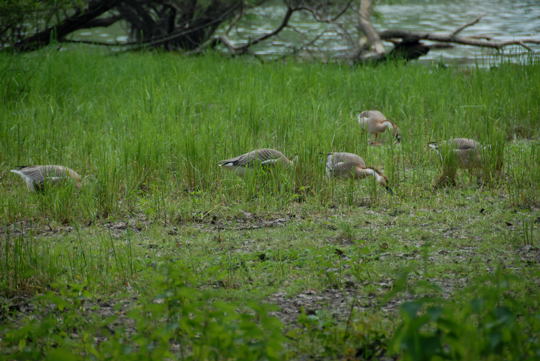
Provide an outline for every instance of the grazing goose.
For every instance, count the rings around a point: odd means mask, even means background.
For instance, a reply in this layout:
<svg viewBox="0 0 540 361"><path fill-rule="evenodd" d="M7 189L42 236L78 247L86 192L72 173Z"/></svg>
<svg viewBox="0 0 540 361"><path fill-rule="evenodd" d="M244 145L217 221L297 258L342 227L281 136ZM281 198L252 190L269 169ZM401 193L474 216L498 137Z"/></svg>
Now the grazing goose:
<svg viewBox="0 0 540 361"><path fill-rule="evenodd" d="M46 183L56 183L68 179L74 180L76 188L81 188L81 178L79 174L70 168L58 165L37 165L35 166L24 166L11 170L11 172L17 174L25 181L29 191L43 191Z"/></svg>
<svg viewBox="0 0 540 361"><path fill-rule="evenodd" d="M293 161L289 160L284 154L277 150L264 148L262 149L257 149L230 159L220 161L218 165L227 169L235 171L239 175L244 176L247 169L254 168L258 166L266 167L267 166L274 166L280 164L291 166L293 165Z"/></svg>
<svg viewBox="0 0 540 361"><path fill-rule="evenodd" d="M387 119L380 111L374 110L370 110L368 111L364 111L358 114L358 122L361 127L366 130L370 134L374 134L376 139L378 138L379 134L383 133L386 129L390 129L398 144L401 140L399 128L395 123ZM372 145L377 145L381 143L375 142L369 143Z"/></svg>
<svg viewBox="0 0 540 361"><path fill-rule="evenodd" d="M356 154L343 152L334 152L329 154L328 152L326 164L326 173L328 177L347 178L353 178L362 179L372 175L375 178L376 182L385 188L389 193L393 194L393 192L389 186L387 177L380 171L371 167L367 167L363 159Z"/></svg>
<svg viewBox="0 0 540 361"><path fill-rule="evenodd" d="M436 182L434 187L439 187L451 184L452 185L456 184L455 179L458 168L465 169L476 172L478 175L478 171L482 171L483 164L481 151L484 147L478 142L472 139L464 138L455 138L442 142L439 144L432 142L427 145L432 149L435 150L441 159L443 164L443 172Z"/></svg>

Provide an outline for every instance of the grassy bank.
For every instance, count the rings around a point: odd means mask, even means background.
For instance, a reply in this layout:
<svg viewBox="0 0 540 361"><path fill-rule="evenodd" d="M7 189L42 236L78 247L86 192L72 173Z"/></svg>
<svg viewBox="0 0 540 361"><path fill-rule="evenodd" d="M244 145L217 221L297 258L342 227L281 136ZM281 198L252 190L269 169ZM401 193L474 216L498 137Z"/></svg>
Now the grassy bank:
<svg viewBox="0 0 540 361"><path fill-rule="evenodd" d="M128 54L109 56L90 51L57 52L49 50L24 56L0 55L0 238L0 324L0 356L9 359L162 359L168 357L192 359L391 359L399 354L404 359L535 359L540 349L538 316L540 172L540 66L501 65L493 69L434 68L407 63L355 68L336 65L285 63L262 64L242 59L227 60L212 54L188 59L168 54ZM460 172L457 186L434 191L432 184L441 170L437 156L427 150L427 142L467 136L491 147L488 155L504 158L503 173L480 186L467 172ZM241 179L217 167L216 162L261 147L271 147L300 158L293 170ZM372 182L328 181L324 176L325 155L332 150L359 153L368 164L383 168L396 195L391 196ZM24 164L64 164L84 176L81 192L64 186L42 194L31 194L9 169ZM401 127L403 143L371 147L350 112L378 108Z"/></svg>

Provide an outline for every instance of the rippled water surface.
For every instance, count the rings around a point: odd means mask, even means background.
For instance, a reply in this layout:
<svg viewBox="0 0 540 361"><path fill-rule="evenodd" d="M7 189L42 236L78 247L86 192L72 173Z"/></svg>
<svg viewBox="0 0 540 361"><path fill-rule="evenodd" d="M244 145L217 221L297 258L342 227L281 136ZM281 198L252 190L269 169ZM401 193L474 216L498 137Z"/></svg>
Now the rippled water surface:
<svg viewBox="0 0 540 361"><path fill-rule="evenodd" d="M394 4L381 4L376 6L376 15L373 21L377 30L398 29L427 32L449 33L480 15L484 15L479 23L464 30L461 35L465 36L476 35L488 36L500 41L531 37L540 38L540 0L497 0L441 1L413 0ZM294 28L288 29L259 45L253 50L260 55L277 56L292 52L299 43L306 43L318 39L297 52L302 55L331 58L337 55L344 55L351 51L358 34L355 29L356 14L350 11L347 16L342 18L340 26L317 23L307 13L295 13L290 23ZM255 9L247 19L240 23L238 29L229 35L233 41L239 44L246 39L271 31L280 22L285 10L277 1L276 5ZM424 61L439 60L446 62L482 63L486 64L496 62L500 59L497 50L460 45L456 45L453 49L435 50L422 58ZM109 42L122 42L127 40L127 35L117 26L115 30L84 30L75 35L79 39L97 39ZM505 49L504 53L517 61L530 58L530 54L523 47L513 46ZM537 59L540 55L540 45L530 45Z"/></svg>

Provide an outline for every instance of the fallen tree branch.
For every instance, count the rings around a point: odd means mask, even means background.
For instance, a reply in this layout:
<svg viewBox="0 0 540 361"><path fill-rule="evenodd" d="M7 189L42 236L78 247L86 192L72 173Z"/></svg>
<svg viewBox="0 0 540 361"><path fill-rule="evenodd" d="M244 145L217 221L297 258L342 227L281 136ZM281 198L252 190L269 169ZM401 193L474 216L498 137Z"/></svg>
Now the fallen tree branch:
<svg viewBox="0 0 540 361"><path fill-rule="evenodd" d="M54 35L57 39L61 39L68 34L74 31L84 27L87 23L110 10L120 1L118 0L105 0L97 1L91 1L88 7L84 12L78 12L71 16L66 18L58 24L50 27L18 42L14 45L14 49L20 51L33 51L49 44Z"/></svg>
<svg viewBox="0 0 540 361"><path fill-rule="evenodd" d="M540 44L540 39L535 39L531 38L502 41L484 40L478 37L459 37L451 36L451 34L440 34L424 33L401 30L387 30L380 33L381 40L388 40L400 38L404 41L414 41L427 40L439 42L452 43L473 46L500 49L506 46L513 45L518 45L532 51L532 49L526 45L527 43L536 44Z"/></svg>
<svg viewBox="0 0 540 361"><path fill-rule="evenodd" d="M523 39L518 39L506 41L496 41L486 36L479 36L477 35L462 37L456 35L466 28L474 25L478 23L483 16L479 16L473 20L459 27L450 34L436 34L424 32L417 32L401 30L387 30L380 33L379 34L382 39L386 41L395 41L396 38L402 39L401 42L418 42L421 40L426 40L445 43L452 43L464 45L491 48L499 50L504 47L512 45L517 45L523 47L529 51L533 51L526 43L536 44L540 44L540 39L527 38Z"/></svg>
<svg viewBox="0 0 540 361"><path fill-rule="evenodd" d="M426 32L419 32L403 30L389 30L377 32L371 23L370 19L371 11L371 0L360 0L359 17L359 28L366 36L365 43L350 57L353 64L372 61L377 62L392 58L416 59L428 53L431 49L452 47L451 43L471 46L491 48L499 50L506 46L515 45L521 46L531 52L534 50L526 44L540 44L540 39L533 38L517 39L505 41L496 41L487 36L474 35L468 36L458 36L463 30L476 24L482 19L483 15L477 17L471 21L460 26L453 31L447 34L437 34ZM394 43L394 49L385 52L382 42L384 41ZM425 45L420 40L427 40L435 42L435 44Z"/></svg>

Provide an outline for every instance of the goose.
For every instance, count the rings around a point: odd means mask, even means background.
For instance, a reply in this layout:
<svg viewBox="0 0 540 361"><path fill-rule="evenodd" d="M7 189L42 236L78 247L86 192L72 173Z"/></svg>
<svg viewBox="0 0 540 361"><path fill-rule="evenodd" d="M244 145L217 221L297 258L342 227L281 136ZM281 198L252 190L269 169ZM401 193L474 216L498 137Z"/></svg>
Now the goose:
<svg viewBox="0 0 540 361"><path fill-rule="evenodd" d="M388 178L379 170L372 167L367 167L363 158L353 153L341 152L332 152L327 154L326 167L326 174L328 177L345 178L351 178L362 179L371 176L375 178L376 182L382 186L391 194L393 194L392 190L388 185Z"/></svg>
<svg viewBox="0 0 540 361"><path fill-rule="evenodd" d="M246 174L246 170L254 168L258 166L266 167L281 164L288 166L292 166L295 159L289 160L284 154L279 151L274 149L263 148L261 149L256 149L236 157L220 161L218 165L223 168L235 171L238 175L242 176Z"/></svg>
<svg viewBox="0 0 540 361"><path fill-rule="evenodd" d="M393 122L387 119L384 114L377 110L370 110L359 113L357 117L359 125L364 129L370 134L374 134L376 140L379 135L388 129L390 129L397 142L400 143L401 139L400 131L398 126ZM381 144L376 142L372 142L371 145L376 145Z"/></svg>
<svg viewBox="0 0 540 361"><path fill-rule="evenodd" d="M57 183L67 179L70 179L74 181L77 188L81 188L81 176L73 170L67 167L59 165L35 165L33 166L25 166L17 167L17 169L12 169L11 172L17 174L25 181L29 191L35 192L36 191L43 191L47 183Z"/></svg>
<svg viewBox="0 0 540 361"><path fill-rule="evenodd" d="M439 143L431 142L427 145L432 149L437 152L443 164L443 172L436 182L435 188L449 184L454 185L456 184L455 179L458 168L467 169L478 174L478 171L481 171L483 167L482 156L481 151L488 147L483 147L480 143L475 140L467 138L455 138Z"/></svg>

